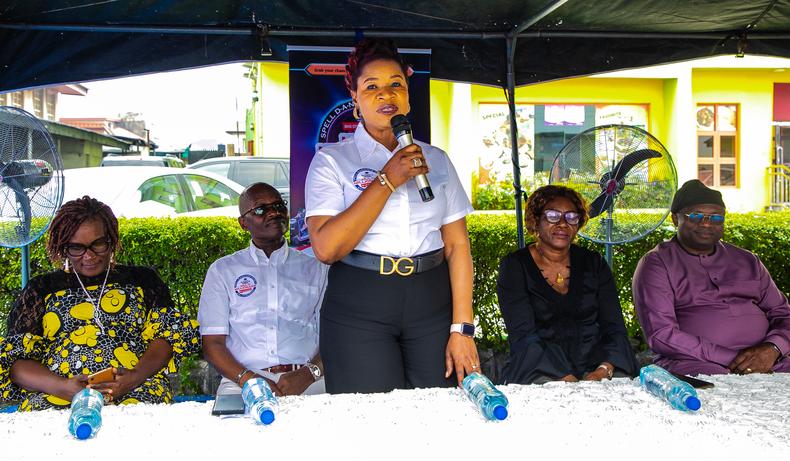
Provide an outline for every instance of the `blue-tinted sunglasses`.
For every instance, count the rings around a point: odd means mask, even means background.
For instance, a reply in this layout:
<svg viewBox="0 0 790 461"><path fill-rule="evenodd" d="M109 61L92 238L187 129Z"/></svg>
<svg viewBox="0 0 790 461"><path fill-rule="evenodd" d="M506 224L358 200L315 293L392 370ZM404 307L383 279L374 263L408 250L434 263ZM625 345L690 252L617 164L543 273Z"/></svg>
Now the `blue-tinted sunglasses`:
<svg viewBox="0 0 790 461"><path fill-rule="evenodd" d="M697 224L702 223L706 220L712 225L722 225L725 221L725 216L718 214L705 214L697 212L690 213L684 214L690 222Z"/></svg>

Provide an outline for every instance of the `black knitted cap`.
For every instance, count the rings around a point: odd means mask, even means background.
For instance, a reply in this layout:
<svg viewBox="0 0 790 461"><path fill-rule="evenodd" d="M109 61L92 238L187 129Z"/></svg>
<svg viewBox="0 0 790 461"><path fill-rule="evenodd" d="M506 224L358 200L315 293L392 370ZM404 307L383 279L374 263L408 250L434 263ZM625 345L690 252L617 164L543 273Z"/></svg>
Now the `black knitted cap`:
<svg viewBox="0 0 790 461"><path fill-rule="evenodd" d="M722 194L718 191L709 188L697 179L692 179L683 184L677 191L674 197L671 207L671 213L677 213L689 206L704 204L713 204L726 208L722 198Z"/></svg>

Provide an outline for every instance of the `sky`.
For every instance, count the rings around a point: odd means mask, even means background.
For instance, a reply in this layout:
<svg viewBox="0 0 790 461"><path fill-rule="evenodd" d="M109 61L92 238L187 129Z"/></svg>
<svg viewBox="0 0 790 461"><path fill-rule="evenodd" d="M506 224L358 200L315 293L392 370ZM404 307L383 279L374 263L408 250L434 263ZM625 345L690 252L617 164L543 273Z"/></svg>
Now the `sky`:
<svg viewBox="0 0 790 461"><path fill-rule="evenodd" d="M129 112L141 113L138 119L145 120L153 141L159 145L158 150L182 150L192 143L192 150L217 148L217 144L236 143L238 137L224 133L238 129L244 131L245 109L251 105L252 81L244 77L245 69L241 63L236 63L202 68L82 83L88 90L87 96L59 95L57 118L82 117L103 117L114 118Z"/></svg>

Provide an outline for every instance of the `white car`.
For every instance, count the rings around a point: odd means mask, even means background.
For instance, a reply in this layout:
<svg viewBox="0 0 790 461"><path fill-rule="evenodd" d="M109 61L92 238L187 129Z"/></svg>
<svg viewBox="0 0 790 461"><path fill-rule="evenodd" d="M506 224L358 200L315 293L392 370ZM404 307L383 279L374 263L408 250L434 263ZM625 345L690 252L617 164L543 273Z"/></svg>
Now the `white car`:
<svg viewBox="0 0 790 461"><path fill-rule="evenodd" d="M159 166L181 168L185 166L183 160L174 157L166 156L135 156L113 155L107 155L102 161L100 166L104 167L115 166Z"/></svg>
<svg viewBox="0 0 790 461"><path fill-rule="evenodd" d="M110 206L117 217L168 217L191 216L220 216L239 217L238 203L243 187L227 178L211 173L179 168L137 166L120 167L101 167L70 169L64 170L64 202L88 195L97 199Z"/></svg>

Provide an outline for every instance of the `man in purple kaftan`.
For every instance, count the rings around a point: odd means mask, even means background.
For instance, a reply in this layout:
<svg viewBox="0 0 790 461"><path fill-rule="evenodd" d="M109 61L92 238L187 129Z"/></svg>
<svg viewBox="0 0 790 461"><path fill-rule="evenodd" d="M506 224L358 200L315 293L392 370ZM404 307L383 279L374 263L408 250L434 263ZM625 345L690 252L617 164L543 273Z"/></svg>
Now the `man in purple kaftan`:
<svg viewBox="0 0 790 461"><path fill-rule="evenodd" d="M671 209L673 222L677 227L677 234L669 241L659 244L641 259L634 275L632 289L637 314L649 346L657 355L655 363L673 372L692 375L702 374L790 372L790 309L787 298L778 288L757 256L748 251L721 241L725 218L725 208L720 192L708 188L697 179L685 183L676 193Z"/></svg>

